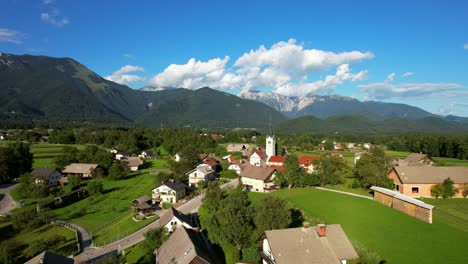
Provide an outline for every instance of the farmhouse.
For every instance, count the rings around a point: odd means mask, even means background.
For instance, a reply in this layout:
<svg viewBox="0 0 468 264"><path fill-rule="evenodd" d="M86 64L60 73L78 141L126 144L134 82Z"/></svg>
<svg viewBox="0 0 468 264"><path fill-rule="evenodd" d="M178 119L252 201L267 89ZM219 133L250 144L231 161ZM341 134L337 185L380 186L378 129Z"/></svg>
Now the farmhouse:
<svg viewBox="0 0 468 264"><path fill-rule="evenodd" d="M312 173L314 170L314 161L318 161L320 160L320 156L299 156L299 158L298 158L300 166L304 168L307 173Z"/></svg>
<svg viewBox="0 0 468 264"><path fill-rule="evenodd" d="M458 198L462 198L462 188L464 184L468 182L468 167L447 167L425 166L394 166L387 177L394 181L395 190L405 195L412 197L431 197L431 187L439 183L442 183L445 179L450 178L454 183L454 187L458 189L458 191L454 197Z"/></svg>
<svg viewBox="0 0 468 264"><path fill-rule="evenodd" d="M268 160L266 164L266 165L271 166L284 166L285 156L270 156Z"/></svg>
<svg viewBox="0 0 468 264"><path fill-rule="evenodd" d="M121 161L125 162L127 167L132 171L137 171L139 168L143 163L143 161L139 158L141 157L129 157Z"/></svg>
<svg viewBox="0 0 468 264"><path fill-rule="evenodd" d="M31 173L31 174L35 180L34 180L36 184L42 184L43 179L47 179L47 186L50 186L49 187L58 185L60 178L61 180L62 174L55 169L51 168L35 168Z"/></svg>
<svg viewBox="0 0 468 264"><path fill-rule="evenodd" d="M183 225L179 228L177 228L175 232L157 249L153 252L156 256L156 263L161 264L178 263L182 264L197 263L213 263L212 259L210 255L211 250L209 249L210 245L207 244L203 238L201 233L192 229L185 228Z"/></svg>
<svg viewBox="0 0 468 264"><path fill-rule="evenodd" d="M92 172L99 166L98 164L94 164L76 163L72 163L69 165L64 167L62 171L62 173L68 176L70 176L79 175L77 176L88 178L92 176Z"/></svg>
<svg viewBox="0 0 468 264"><path fill-rule="evenodd" d="M243 152L249 148L249 145L247 144L228 144L227 147L227 151L230 152Z"/></svg>
<svg viewBox="0 0 468 264"><path fill-rule="evenodd" d="M434 161L431 158L424 154L420 153L413 153L404 159L398 159L397 161L397 165L400 166L416 166L433 165Z"/></svg>
<svg viewBox="0 0 468 264"><path fill-rule="evenodd" d="M246 189L253 191L260 192L266 192L274 190L276 186L273 182L274 177L275 179L276 170L270 167L261 166L261 167L258 166L246 165L243 169L241 173L239 174L240 178L240 182L244 185Z"/></svg>
<svg viewBox="0 0 468 264"><path fill-rule="evenodd" d="M184 197L186 193L185 191L186 185L178 180L170 179L166 181L161 185L157 187L152 190L152 198L153 202L158 202L175 203L179 200Z"/></svg>
<svg viewBox="0 0 468 264"><path fill-rule="evenodd" d="M171 233L181 226L192 229L195 227L194 223L193 223L191 215L187 215L183 214L179 211L173 207L171 207L165 214L161 216L160 221L160 226L164 227L169 231L167 232Z"/></svg>
<svg viewBox="0 0 468 264"><path fill-rule="evenodd" d="M215 177L215 172L209 165L205 164L200 164L193 170L188 172L186 175L188 175L189 181L189 185L193 187L195 187L199 181L203 181L202 180L206 182L214 179Z"/></svg>
<svg viewBox="0 0 468 264"><path fill-rule="evenodd" d="M432 223L432 210L434 206L425 203L416 199L409 197L398 192L375 186L370 187L374 192L374 200L385 205L396 209L397 210L426 222Z"/></svg>
<svg viewBox="0 0 468 264"><path fill-rule="evenodd" d="M249 159L250 164L254 166L258 166L265 165L266 159L267 159L267 155L263 152L259 150L258 150L252 154Z"/></svg>
<svg viewBox="0 0 468 264"><path fill-rule="evenodd" d="M295 263L299 264L306 263L340 263L345 264L347 260L359 258L357 254L348 238L339 224L332 225L319 225L316 227L309 227L293 228L278 230L265 231L262 240L262 247L260 255L264 263L278 264L287 263Z"/></svg>

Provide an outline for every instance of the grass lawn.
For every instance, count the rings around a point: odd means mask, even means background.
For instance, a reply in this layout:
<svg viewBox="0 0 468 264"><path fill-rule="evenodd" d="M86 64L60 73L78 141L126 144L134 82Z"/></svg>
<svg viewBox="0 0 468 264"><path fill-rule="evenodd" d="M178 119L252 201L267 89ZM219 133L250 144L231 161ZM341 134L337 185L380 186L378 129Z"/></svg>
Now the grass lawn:
<svg viewBox="0 0 468 264"><path fill-rule="evenodd" d="M159 217L155 217L136 222L132 218L135 213L131 212L109 225L92 232L93 241L96 246L105 245L122 238L132 233L145 226L155 220Z"/></svg>
<svg viewBox="0 0 468 264"><path fill-rule="evenodd" d="M372 195L369 190L368 190L361 188L354 188L350 187L354 180L354 178L344 178L345 182L346 183L334 185L329 185L323 186L326 188L336 190L353 193L367 196L372 197Z"/></svg>
<svg viewBox="0 0 468 264"><path fill-rule="evenodd" d="M433 160L443 166L468 166L468 160L463 160L451 158L448 158L434 157Z"/></svg>
<svg viewBox="0 0 468 264"><path fill-rule="evenodd" d="M75 147L79 150L83 150L85 147L85 145L74 145L58 144L40 143L36 143L31 145L31 153L33 153L34 160L33 163L33 168L40 167L55 167L54 160L55 157L62 155L62 150L64 146L68 146Z"/></svg>
<svg viewBox="0 0 468 264"><path fill-rule="evenodd" d="M34 229L18 233L12 228L11 222L4 220L0 220L0 240L3 244L13 240L22 244L20 251L16 252L17 257L16 262L21 263L33 257L29 247L34 241L47 239L55 235L59 235L65 237L65 241L56 246L48 249L54 252L67 256L76 252L76 237L75 232L64 227L56 225L47 225Z"/></svg>
<svg viewBox="0 0 468 264"><path fill-rule="evenodd" d="M426 199L422 199L422 200L437 207L433 210L433 218L440 221L444 222L454 227L464 231L468 233L468 199Z"/></svg>
<svg viewBox="0 0 468 264"><path fill-rule="evenodd" d="M350 239L377 253L389 263L468 263L468 252L466 244L468 237L467 232L450 224L439 217L434 217L434 224L428 224L371 200L309 188L282 190L270 194L283 197L293 206L302 210L307 217L319 218L330 224L340 224ZM254 200L261 199L269 194L251 193L250 197Z"/></svg>
<svg viewBox="0 0 468 264"><path fill-rule="evenodd" d="M141 242L129 248L125 249L126 263L140 263L143 259L146 253L144 246L144 242Z"/></svg>

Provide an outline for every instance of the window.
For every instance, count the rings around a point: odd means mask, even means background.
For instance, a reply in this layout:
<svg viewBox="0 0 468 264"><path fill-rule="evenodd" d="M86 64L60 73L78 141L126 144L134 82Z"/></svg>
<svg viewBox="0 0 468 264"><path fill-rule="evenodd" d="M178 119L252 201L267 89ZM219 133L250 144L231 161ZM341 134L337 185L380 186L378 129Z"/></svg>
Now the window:
<svg viewBox="0 0 468 264"><path fill-rule="evenodd" d="M419 187L412 187L412 193L419 193Z"/></svg>
<svg viewBox="0 0 468 264"><path fill-rule="evenodd" d="M399 185L395 184L395 190L398 191L399 191Z"/></svg>

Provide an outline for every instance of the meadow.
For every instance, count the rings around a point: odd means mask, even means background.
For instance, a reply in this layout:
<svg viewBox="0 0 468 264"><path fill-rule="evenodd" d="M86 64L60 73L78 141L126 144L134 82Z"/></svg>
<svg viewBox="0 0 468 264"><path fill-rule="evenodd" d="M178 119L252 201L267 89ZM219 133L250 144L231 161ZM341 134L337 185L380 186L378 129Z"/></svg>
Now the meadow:
<svg viewBox="0 0 468 264"><path fill-rule="evenodd" d="M463 223L460 224L456 218L466 219L468 212L466 208L468 200L450 200L455 202L440 202L441 212L435 209L434 214L434 224L429 224L418 220L393 209L368 199L359 198L331 192L323 191L312 188L300 188L302 189L281 190L270 194L250 193L251 200L256 201L268 195L273 195L283 197L295 208L302 210L307 219L318 219L328 224L341 224L349 239L362 245L366 248L374 251L389 263L468 263L468 251L466 245L468 234ZM455 204L460 201L462 211L457 211L461 209ZM453 212L454 207L458 208ZM451 213L443 212L447 210Z"/></svg>

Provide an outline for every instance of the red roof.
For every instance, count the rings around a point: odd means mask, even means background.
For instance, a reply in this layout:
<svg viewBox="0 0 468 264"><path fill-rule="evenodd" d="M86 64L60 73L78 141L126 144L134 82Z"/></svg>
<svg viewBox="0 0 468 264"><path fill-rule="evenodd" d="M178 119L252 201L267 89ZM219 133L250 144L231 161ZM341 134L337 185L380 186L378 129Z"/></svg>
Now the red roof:
<svg viewBox="0 0 468 264"><path fill-rule="evenodd" d="M269 162L284 163L285 159L285 156L271 156L268 161Z"/></svg>
<svg viewBox="0 0 468 264"><path fill-rule="evenodd" d="M270 165L269 167L276 170L276 171L283 172L284 172L285 168L286 167L282 166Z"/></svg>
<svg viewBox="0 0 468 264"><path fill-rule="evenodd" d="M258 156L262 157L260 158L266 157L266 154L263 152L259 150L256 151L256 152Z"/></svg>
<svg viewBox="0 0 468 264"><path fill-rule="evenodd" d="M299 164L308 166L312 164L314 160L315 161L316 161L320 160L320 156L301 156L297 159L299 159Z"/></svg>
<svg viewBox="0 0 468 264"><path fill-rule="evenodd" d="M216 167L218 164L218 162L214 160L208 159L204 160L203 162L211 167Z"/></svg>

